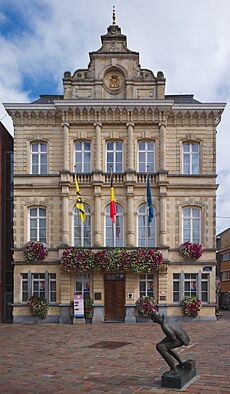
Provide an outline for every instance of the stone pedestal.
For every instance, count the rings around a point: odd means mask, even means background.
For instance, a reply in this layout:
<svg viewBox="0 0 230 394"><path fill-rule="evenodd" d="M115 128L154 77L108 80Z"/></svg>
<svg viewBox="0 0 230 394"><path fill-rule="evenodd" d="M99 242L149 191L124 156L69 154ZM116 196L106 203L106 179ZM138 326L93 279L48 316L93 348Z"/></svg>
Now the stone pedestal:
<svg viewBox="0 0 230 394"><path fill-rule="evenodd" d="M181 389L193 379L196 375L197 374L194 360L188 360L180 367L178 366L176 371L170 371L163 374L161 378L161 387L171 388L176 389Z"/></svg>

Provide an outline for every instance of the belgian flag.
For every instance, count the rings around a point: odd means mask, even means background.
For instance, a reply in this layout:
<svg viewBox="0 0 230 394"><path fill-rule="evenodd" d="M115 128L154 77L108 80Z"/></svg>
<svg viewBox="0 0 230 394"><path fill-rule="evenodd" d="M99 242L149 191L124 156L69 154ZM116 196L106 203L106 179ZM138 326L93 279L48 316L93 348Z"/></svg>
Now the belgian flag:
<svg viewBox="0 0 230 394"><path fill-rule="evenodd" d="M115 197L114 193L113 180L113 174L111 177L110 197L110 217L113 223L115 223L116 207Z"/></svg>

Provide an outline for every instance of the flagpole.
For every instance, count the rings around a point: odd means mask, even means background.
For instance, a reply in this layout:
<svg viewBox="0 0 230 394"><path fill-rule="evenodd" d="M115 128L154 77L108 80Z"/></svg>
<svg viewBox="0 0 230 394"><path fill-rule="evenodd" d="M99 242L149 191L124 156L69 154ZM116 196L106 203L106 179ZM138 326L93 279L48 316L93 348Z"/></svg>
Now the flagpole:
<svg viewBox="0 0 230 394"><path fill-rule="evenodd" d="M148 245L148 216L149 212L148 201L147 194L146 197L146 209L147 207L146 212L147 214L145 218L145 247L149 246ZM149 167L148 165L146 166L147 170L147 174L146 183L148 182L148 177Z"/></svg>
<svg viewBox="0 0 230 394"><path fill-rule="evenodd" d="M115 225L113 221L112 222L112 231L113 243L114 246L115 242L115 237L114 239L115 234L114 227ZM113 167L111 164L110 169L110 182L111 184L113 173Z"/></svg>

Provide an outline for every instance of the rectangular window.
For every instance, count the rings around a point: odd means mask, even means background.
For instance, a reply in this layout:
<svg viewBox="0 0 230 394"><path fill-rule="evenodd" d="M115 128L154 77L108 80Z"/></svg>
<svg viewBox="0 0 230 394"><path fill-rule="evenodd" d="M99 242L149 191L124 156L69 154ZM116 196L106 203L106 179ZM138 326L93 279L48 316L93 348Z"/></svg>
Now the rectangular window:
<svg viewBox="0 0 230 394"><path fill-rule="evenodd" d="M49 273L49 301L50 303L55 302L56 302L56 275L55 273L51 273L50 275Z"/></svg>
<svg viewBox="0 0 230 394"><path fill-rule="evenodd" d="M110 173L111 171L115 173L121 173L123 169L122 166L122 146L123 148L122 142L114 142L110 141L112 142L107 142L106 147L106 171Z"/></svg>
<svg viewBox="0 0 230 394"><path fill-rule="evenodd" d="M187 208L183 208L183 243L185 242L189 242L200 243L201 241L201 212L200 208L196 208L186 207Z"/></svg>
<svg viewBox="0 0 230 394"><path fill-rule="evenodd" d="M221 255L221 260L224 261L230 260L230 252L226 252Z"/></svg>
<svg viewBox="0 0 230 394"><path fill-rule="evenodd" d="M30 241L37 241L41 242L46 243L46 226L47 222L46 215L46 209L44 208L30 208L29 211L29 215L30 235Z"/></svg>
<svg viewBox="0 0 230 394"><path fill-rule="evenodd" d="M192 175L199 174L200 170L200 166L199 162L200 160L199 143L184 143L183 146L183 174L188 175Z"/></svg>
<svg viewBox="0 0 230 394"><path fill-rule="evenodd" d="M39 175L47 174L48 170L47 161L47 143L32 143L31 146L31 152L32 174L41 174Z"/></svg>
<svg viewBox="0 0 230 394"><path fill-rule="evenodd" d="M155 170L155 144L154 142L146 141L142 141L138 143L138 171L146 173L148 169L149 172L154 172Z"/></svg>
<svg viewBox="0 0 230 394"><path fill-rule="evenodd" d="M76 279L76 283L75 292L78 294L82 294L85 296L89 296L90 294L90 274L77 274Z"/></svg>
<svg viewBox="0 0 230 394"><path fill-rule="evenodd" d="M75 143L75 172L78 173L90 173L91 171L91 143L89 142L82 142L78 141L76 142Z"/></svg>
<svg viewBox="0 0 230 394"><path fill-rule="evenodd" d="M28 275L29 274L25 273L21 275L22 281L22 302L27 302L29 297L28 294Z"/></svg>
<svg viewBox="0 0 230 394"><path fill-rule="evenodd" d="M45 274L38 273L36 274L32 274L32 294L39 297L45 297Z"/></svg>
<svg viewBox="0 0 230 394"><path fill-rule="evenodd" d="M145 296L154 296L154 278L153 274L141 274L140 276L139 287L139 291L140 297Z"/></svg>
<svg viewBox="0 0 230 394"><path fill-rule="evenodd" d="M173 302L179 302L180 300L180 274L173 274Z"/></svg>
<svg viewBox="0 0 230 394"><path fill-rule="evenodd" d="M184 296L197 296L197 274L185 274L184 289Z"/></svg>
<svg viewBox="0 0 230 394"><path fill-rule="evenodd" d="M204 303L208 303L209 299L208 301L209 290L208 288L209 286L209 275L207 274L202 274L201 281L201 301Z"/></svg>
<svg viewBox="0 0 230 394"><path fill-rule="evenodd" d="M230 271L222 271L221 274L221 279L222 281L226 281L230 279Z"/></svg>

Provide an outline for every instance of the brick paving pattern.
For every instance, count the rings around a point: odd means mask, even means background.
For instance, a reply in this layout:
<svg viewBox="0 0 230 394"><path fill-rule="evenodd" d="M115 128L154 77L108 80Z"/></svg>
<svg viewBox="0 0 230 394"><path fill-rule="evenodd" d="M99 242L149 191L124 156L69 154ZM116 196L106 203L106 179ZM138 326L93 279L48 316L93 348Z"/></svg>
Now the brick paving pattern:
<svg viewBox="0 0 230 394"><path fill-rule="evenodd" d="M95 394L106 393L114 394L145 393L165 393L179 390L160 389L160 375L167 370L168 366L156 351L155 345L163 336L160 326L156 324L107 324L65 325L0 325L0 393L7 394L14 393L23 394L58 393L62 394L87 393ZM183 324L191 339L190 347L178 349L184 359L195 358L199 377L195 382L182 391L190 393L230 393L230 324L229 313L225 313L218 322L188 323Z"/></svg>

